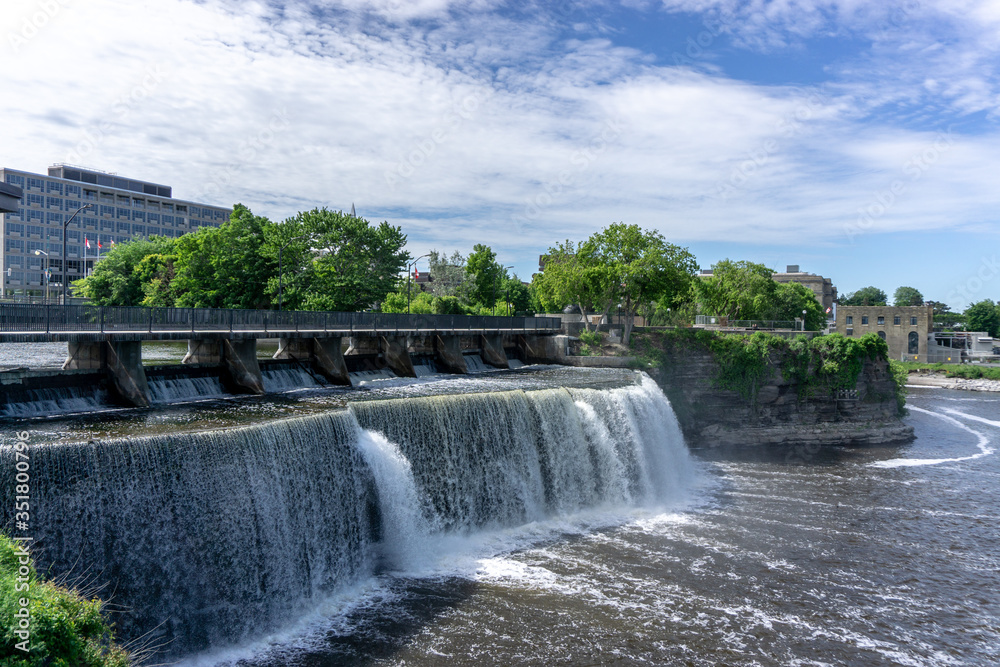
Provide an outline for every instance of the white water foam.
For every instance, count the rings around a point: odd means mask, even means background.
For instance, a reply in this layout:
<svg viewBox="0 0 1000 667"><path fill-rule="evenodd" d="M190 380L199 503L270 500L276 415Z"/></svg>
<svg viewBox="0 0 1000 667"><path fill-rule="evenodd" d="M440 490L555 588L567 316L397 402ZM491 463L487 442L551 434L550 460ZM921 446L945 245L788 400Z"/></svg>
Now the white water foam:
<svg viewBox="0 0 1000 667"><path fill-rule="evenodd" d="M931 459L893 459L871 463L868 467L883 468L914 467L966 461L979 459L992 454L996 451L989 445L989 437L984 433L973 429L954 418L950 416L910 405L909 410L924 413L945 421L976 436L979 453L970 456L949 458ZM1000 425L1000 423L951 410L946 411L972 420L979 421L994 425Z"/></svg>
<svg viewBox="0 0 1000 667"><path fill-rule="evenodd" d="M261 372L265 391L269 393L284 393L323 386L309 372L299 367L284 367L282 368L269 368Z"/></svg>
<svg viewBox="0 0 1000 667"><path fill-rule="evenodd" d="M157 378L148 382L152 403L166 403L185 402L225 397L229 396L222 387L220 380L216 377L203 377L197 378L178 377L174 378Z"/></svg>

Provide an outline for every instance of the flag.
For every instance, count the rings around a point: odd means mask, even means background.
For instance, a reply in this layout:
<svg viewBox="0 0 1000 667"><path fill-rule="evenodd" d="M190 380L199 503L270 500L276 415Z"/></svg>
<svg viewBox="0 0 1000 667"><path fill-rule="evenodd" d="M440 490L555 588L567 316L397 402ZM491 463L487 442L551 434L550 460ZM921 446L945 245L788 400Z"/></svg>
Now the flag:
<svg viewBox="0 0 1000 667"><path fill-rule="evenodd" d="M414 274L414 278L415 280L419 280L419 272L415 267Z"/></svg>
<svg viewBox="0 0 1000 667"><path fill-rule="evenodd" d="M827 315L828 314L832 312L832 307L828 307L826 310Z"/></svg>
<svg viewBox="0 0 1000 667"><path fill-rule="evenodd" d="M97 244L98 248L103 248L103 246L99 238Z"/></svg>
<svg viewBox="0 0 1000 667"><path fill-rule="evenodd" d="M115 242L113 238L110 242L110 246L115 246Z"/></svg>
<svg viewBox="0 0 1000 667"><path fill-rule="evenodd" d="M89 241L89 240L85 235L85 247L86 249L90 249L91 247Z"/></svg>

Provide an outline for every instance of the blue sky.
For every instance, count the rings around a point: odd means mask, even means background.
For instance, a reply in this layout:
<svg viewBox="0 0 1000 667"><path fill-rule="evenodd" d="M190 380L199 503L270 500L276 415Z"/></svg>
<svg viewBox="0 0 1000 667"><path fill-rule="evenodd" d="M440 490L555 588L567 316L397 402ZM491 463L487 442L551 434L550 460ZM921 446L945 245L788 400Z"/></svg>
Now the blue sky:
<svg viewBox="0 0 1000 667"><path fill-rule="evenodd" d="M508 2L497 0L343 0L323 3L219 0L6 0L0 23L2 75L0 164L40 172L54 162L74 163L172 185L176 197L225 205L240 202L275 220L323 204L403 226L414 257L432 249L468 253L476 242L491 245L526 280L537 267L537 256L557 241L582 239L617 220L659 230L670 241L690 248L704 268L725 257L763 262L779 270L789 263L831 278L842 294L872 283L888 292L907 284L956 309L983 298L1000 299L1000 187L1000 3L995 0L908 0L874 3L855 0L671 0Z"/></svg>

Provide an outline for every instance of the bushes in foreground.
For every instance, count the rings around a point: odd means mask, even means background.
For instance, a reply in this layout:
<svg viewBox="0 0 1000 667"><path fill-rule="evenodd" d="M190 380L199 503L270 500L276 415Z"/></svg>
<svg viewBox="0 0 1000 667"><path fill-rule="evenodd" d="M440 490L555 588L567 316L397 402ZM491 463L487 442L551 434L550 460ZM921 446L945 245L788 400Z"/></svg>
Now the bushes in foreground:
<svg viewBox="0 0 1000 667"><path fill-rule="evenodd" d="M114 643L111 624L105 618L103 604L99 599L86 599L75 591L39 578L29 553L7 536L0 534L0 664L4 667L127 667L130 663L130 654ZM27 640L23 627L27 623ZM30 618L22 622L26 613Z"/></svg>

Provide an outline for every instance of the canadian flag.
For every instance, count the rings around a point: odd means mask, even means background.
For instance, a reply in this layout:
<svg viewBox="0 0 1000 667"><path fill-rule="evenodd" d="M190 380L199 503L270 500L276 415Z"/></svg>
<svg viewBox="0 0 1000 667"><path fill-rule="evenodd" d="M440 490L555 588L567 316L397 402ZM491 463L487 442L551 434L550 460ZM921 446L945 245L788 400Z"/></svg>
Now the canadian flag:
<svg viewBox="0 0 1000 667"><path fill-rule="evenodd" d="M419 279L419 272L416 268L414 271L414 279L417 280Z"/></svg>
<svg viewBox="0 0 1000 667"><path fill-rule="evenodd" d="M103 246L100 240L98 240L97 244L98 248L103 248Z"/></svg>
<svg viewBox="0 0 1000 667"><path fill-rule="evenodd" d="M115 246L115 241L112 239L110 242L110 246Z"/></svg>
<svg viewBox="0 0 1000 667"><path fill-rule="evenodd" d="M86 249L90 249L91 247L89 240L86 236L85 239L85 247Z"/></svg>

